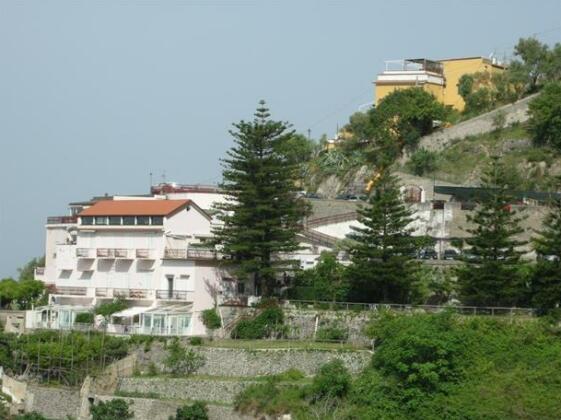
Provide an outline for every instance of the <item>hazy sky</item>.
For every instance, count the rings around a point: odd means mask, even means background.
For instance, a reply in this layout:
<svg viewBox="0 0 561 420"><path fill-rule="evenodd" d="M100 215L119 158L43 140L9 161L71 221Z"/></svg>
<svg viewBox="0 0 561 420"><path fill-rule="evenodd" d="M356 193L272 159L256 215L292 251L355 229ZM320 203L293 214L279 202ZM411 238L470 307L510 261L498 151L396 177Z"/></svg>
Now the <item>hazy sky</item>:
<svg viewBox="0 0 561 420"><path fill-rule="evenodd" d="M219 159L232 142L227 132L232 121L251 117L259 99L266 99L275 118L291 121L298 131L312 130L312 137L334 133L360 105L372 100L374 75L383 68L383 60L416 57L438 58L509 53L517 39L535 34L546 43L561 40L561 1L305 1L46 1L0 1L0 268L0 277L14 275L18 266L44 253L44 225L47 216L67 214L66 203L105 193L148 193L150 171L158 182L164 170L168 179L186 183L211 183L220 180Z"/></svg>

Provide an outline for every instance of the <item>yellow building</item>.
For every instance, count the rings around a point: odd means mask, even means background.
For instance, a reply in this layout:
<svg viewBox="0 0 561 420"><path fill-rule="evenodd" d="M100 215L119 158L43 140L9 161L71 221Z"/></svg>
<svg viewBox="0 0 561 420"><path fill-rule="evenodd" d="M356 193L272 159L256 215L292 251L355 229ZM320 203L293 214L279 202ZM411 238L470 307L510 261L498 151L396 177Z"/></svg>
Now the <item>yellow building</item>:
<svg viewBox="0 0 561 420"><path fill-rule="evenodd" d="M433 94L439 101L460 111L464 109L465 104L458 92L458 82L462 75L480 72L487 72L492 73L505 71L505 66L499 64L490 59L481 57L467 57L434 61L426 59L412 59L392 61L386 61L386 69L378 75L375 84L375 96L376 104L387 95L395 90L417 86Z"/></svg>

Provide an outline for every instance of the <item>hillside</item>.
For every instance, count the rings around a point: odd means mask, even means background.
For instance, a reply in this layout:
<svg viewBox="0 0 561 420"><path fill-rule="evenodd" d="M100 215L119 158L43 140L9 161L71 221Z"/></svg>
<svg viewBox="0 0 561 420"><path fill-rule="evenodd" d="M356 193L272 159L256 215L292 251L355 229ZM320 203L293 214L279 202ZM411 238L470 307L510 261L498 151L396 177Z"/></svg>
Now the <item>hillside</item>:
<svg viewBox="0 0 561 420"><path fill-rule="evenodd" d="M524 125L515 125L500 131L481 134L451 141L451 145L442 151L433 153L436 160L436 169L426 176L461 185L478 185L483 168L488 164L491 156L501 156L508 164L512 171L512 175L522 190L537 190L546 191L551 189L555 182L555 178L561 174L561 154L549 148L533 146L528 132ZM409 173L414 172L410 161L400 165L400 170Z"/></svg>

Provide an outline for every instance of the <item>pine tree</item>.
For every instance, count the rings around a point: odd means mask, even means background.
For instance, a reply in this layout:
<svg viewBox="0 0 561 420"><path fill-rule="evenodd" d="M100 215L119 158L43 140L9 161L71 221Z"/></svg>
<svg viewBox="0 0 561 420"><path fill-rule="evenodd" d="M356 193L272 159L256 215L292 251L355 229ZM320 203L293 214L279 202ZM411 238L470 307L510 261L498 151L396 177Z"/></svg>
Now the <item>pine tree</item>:
<svg viewBox="0 0 561 420"><path fill-rule="evenodd" d="M516 236L523 232L520 223L522 219L512 207L514 200L512 192L514 186L509 184L511 180L505 167L497 158L493 158L488 168L482 176L482 191L476 201L478 205L473 214L467 216L467 221L473 223L474 227L466 230L472 236L466 240L467 244L472 247L469 251L471 257L465 260L465 265L458 270L458 278L460 298L464 304L486 306L509 306L519 303L522 295L520 273L521 263L520 258L523 252L518 249L526 243L518 240Z"/></svg>
<svg viewBox="0 0 561 420"><path fill-rule="evenodd" d="M538 260L531 281L530 293L532 306L546 312L561 305L561 200L559 198L553 202L549 213L544 220L542 230L538 232L539 236L533 239L535 249L538 256Z"/></svg>
<svg viewBox="0 0 561 420"><path fill-rule="evenodd" d="M273 293L277 272L291 269L298 262L282 257L300 248L296 236L307 208L303 202L297 199L296 181L298 177L298 166L281 151L284 143L290 140L294 134L287 123L272 120L263 100L256 111L254 120L250 122L242 121L233 125L235 129L230 132L236 145L227 152L228 157L222 160L223 169L223 182L220 186L228 198L227 202L217 206L219 218L224 224L215 230L215 241L222 246L223 253L229 258L223 260L233 266L239 279L253 279L257 293L270 297Z"/></svg>
<svg viewBox="0 0 561 420"><path fill-rule="evenodd" d="M417 268L417 263L413 261L417 241L411 235L412 229L407 227L412 221L412 213L402 200L396 177L385 171L380 177L370 195L367 206L359 209L359 221L365 227L352 227L353 231L348 236L352 244L349 249L351 256L351 264L348 269L352 290L352 299L356 301L375 302L389 302L402 303L408 301L414 275Z"/></svg>

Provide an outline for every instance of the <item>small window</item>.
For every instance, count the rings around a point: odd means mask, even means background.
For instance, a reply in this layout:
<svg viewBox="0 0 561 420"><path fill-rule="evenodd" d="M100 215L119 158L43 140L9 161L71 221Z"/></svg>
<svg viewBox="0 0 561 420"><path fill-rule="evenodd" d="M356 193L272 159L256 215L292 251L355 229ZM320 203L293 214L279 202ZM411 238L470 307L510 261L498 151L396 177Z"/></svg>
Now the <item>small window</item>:
<svg viewBox="0 0 561 420"><path fill-rule="evenodd" d="M245 292L245 283L241 282L237 283L237 289L239 294L244 294Z"/></svg>
<svg viewBox="0 0 561 420"><path fill-rule="evenodd" d="M137 219L137 225L149 225L150 219L148 216L138 216Z"/></svg>
<svg viewBox="0 0 561 420"><path fill-rule="evenodd" d="M97 216L99 217L95 217L95 224L98 225L106 225L107 223L107 218L104 216Z"/></svg>
<svg viewBox="0 0 561 420"><path fill-rule="evenodd" d="M123 225L135 225L135 217L133 216L124 216L123 219Z"/></svg>
<svg viewBox="0 0 561 420"><path fill-rule="evenodd" d="M151 224L154 225L163 225L163 217L161 216L152 216L151 219Z"/></svg>
<svg viewBox="0 0 561 420"><path fill-rule="evenodd" d="M82 225L93 225L93 217L87 216L85 217L81 217L81 221Z"/></svg>
<svg viewBox="0 0 561 420"><path fill-rule="evenodd" d="M120 225L121 223L121 217L117 216L113 216L109 217L109 224L112 225Z"/></svg>

